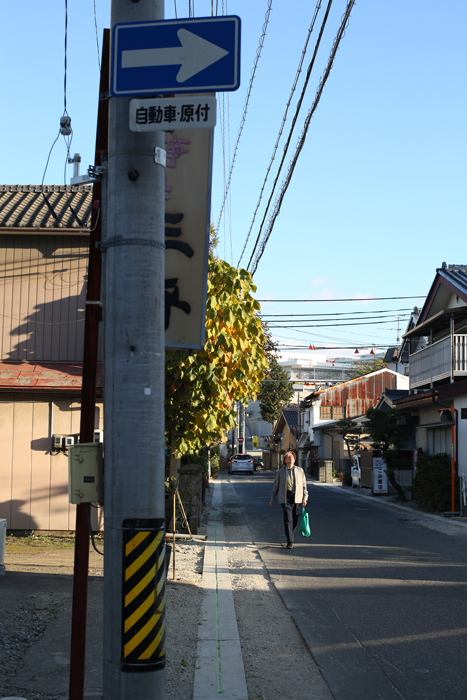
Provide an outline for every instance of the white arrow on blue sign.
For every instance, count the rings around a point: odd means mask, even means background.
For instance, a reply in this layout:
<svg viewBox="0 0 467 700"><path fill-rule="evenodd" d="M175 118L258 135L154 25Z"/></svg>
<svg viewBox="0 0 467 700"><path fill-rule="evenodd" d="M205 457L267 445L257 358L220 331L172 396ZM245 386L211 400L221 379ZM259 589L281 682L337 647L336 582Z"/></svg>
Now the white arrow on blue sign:
<svg viewBox="0 0 467 700"><path fill-rule="evenodd" d="M116 24L113 29L111 68L111 93L115 96L132 96L162 94L231 91L238 89L240 82L240 42L241 22L238 16L219 17Z"/></svg>

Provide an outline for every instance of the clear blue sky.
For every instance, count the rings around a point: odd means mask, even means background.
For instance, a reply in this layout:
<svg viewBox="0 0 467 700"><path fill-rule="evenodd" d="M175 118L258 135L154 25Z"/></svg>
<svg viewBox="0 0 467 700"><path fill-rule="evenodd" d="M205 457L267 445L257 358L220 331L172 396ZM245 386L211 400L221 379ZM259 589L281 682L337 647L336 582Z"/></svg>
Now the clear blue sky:
<svg viewBox="0 0 467 700"><path fill-rule="evenodd" d="M467 3L463 0L394 0L390 3L360 0L356 4L275 225L254 278L260 299L379 297L425 295L441 262L465 263L466 135ZM0 33L3 93L0 115L1 184L39 184L63 109L64 0L26 1L3 6ZM305 0L274 0L233 173L229 205L220 227L220 255L236 266L248 232L316 3ZM84 167L93 162L98 85L99 80L93 0L69 0L67 106L75 133L71 150L81 152ZM242 83L239 91L218 95L224 123L224 149L219 124L216 128L212 217L217 225L224 189L224 156L228 172L268 0L214 0L214 7L242 18ZM397 322L384 324L315 329L276 329L280 342L293 338L316 345L327 342L388 346L395 341ZM286 161L288 166L321 77L347 1L334 0L325 33ZM422 299L405 301L263 305L264 313L328 313L410 308ZM66 150L62 138L54 147L45 182L63 185ZM110 0L96 0L99 40L110 19ZM323 2L303 66L307 68L327 2ZM261 205L242 264L246 267L264 210ZM211 15L211 0L192 1L196 17ZM188 17L188 0L176 0L178 17ZM303 70L283 136L287 135L296 100L303 85ZM166 0L166 18L175 17L175 2ZM281 156L284 136L277 152Z"/></svg>

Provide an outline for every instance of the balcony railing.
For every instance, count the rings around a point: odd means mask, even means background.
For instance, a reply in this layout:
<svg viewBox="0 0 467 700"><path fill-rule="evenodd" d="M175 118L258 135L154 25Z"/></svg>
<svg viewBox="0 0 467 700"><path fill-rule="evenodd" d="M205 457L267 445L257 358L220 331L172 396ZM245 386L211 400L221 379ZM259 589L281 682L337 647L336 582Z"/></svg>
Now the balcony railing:
<svg viewBox="0 0 467 700"><path fill-rule="evenodd" d="M424 349L410 355L409 361L410 369L410 389L422 386L430 386L433 382L450 377L452 372L452 376L467 376L467 335L456 334L453 339L455 344L451 345L451 335L428 346Z"/></svg>

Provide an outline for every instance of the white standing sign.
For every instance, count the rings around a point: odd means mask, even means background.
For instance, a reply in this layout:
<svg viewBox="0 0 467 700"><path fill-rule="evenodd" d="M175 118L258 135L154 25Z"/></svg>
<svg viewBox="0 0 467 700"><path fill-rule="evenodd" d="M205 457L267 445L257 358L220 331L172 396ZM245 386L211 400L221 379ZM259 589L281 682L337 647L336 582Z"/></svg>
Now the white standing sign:
<svg viewBox="0 0 467 700"><path fill-rule="evenodd" d="M214 127L216 123L216 97L211 95L197 96L192 96L140 99L134 99L130 101L129 116L129 124L130 130L137 132L161 130L166 131L178 129L209 129Z"/></svg>
<svg viewBox="0 0 467 700"><path fill-rule="evenodd" d="M382 458L373 458L373 492L383 494L388 493L387 474L386 470L387 468L385 460Z"/></svg>

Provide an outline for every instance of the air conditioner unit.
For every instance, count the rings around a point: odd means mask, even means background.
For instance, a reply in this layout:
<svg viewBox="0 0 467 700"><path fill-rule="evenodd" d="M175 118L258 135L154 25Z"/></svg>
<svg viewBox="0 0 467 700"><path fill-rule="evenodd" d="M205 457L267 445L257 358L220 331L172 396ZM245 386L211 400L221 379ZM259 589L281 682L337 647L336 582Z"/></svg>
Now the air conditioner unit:
<svg viewBox="0 0 467 700"><path fill-rule="evenodd" d="M63 448L64 444L64 440L66 436L62 434L56 434L52 435L52 449L55 450L60 450Z"/></svg>
<svg viewBox="0 0 467 700"><path fill-rule="evenodd" d="M0 575L4 575L5 573L4 559L5 553L6 532L7 528L7 519L0 519Z"/></svg>

